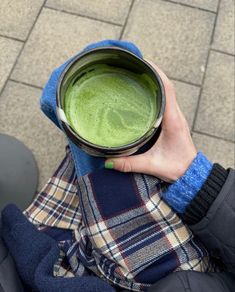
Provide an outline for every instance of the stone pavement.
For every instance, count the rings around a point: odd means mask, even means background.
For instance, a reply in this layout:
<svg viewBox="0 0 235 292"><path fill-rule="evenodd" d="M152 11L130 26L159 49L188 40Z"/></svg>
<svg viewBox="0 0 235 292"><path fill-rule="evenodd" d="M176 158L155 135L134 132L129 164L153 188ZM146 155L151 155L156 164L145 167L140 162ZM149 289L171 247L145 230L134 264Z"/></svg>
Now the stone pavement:
<svg viewBox="0 0 235 292"><path fill-rule="evenodd" d="M121 39L133 41L140 47L145 57L153 60L163 69L174 82L179 103L191 127L194 140L199 150L204 151L211 160L221 162L225 167L234 166L234 74L234 0L73 0L0 0L0 132L12 135L24 142L34 152L40 171L40 177L39 188L44 184L64 155L65 139L58 129L48 120L42 114L39 109L39 98L43 87L53 69L83 48L86 44L103 39Z"/></svg>

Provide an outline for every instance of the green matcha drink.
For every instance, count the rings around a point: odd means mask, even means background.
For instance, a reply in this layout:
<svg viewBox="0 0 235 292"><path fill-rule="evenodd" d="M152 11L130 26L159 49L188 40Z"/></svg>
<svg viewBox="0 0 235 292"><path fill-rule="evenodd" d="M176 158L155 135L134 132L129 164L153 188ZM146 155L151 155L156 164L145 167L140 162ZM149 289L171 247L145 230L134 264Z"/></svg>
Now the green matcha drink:
<svg viewBox="0 0 235 292"><path fill-rule="evenodd" d="M106 65L97 64L89 68L81 78L69 85L66 91L64 109L66 117L71 127L84 139L96 145L108 147L117 147L126 145L137 140L147 132L153 124L155 118L158 111L156 104L156 86L146 74L137 74L125 69Z"/></svg>

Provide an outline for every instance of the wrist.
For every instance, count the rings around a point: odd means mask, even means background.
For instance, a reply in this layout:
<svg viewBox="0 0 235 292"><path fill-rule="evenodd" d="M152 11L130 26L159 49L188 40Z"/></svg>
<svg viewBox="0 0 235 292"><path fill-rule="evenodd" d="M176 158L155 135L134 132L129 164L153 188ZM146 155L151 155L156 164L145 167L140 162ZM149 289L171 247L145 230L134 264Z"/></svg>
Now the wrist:
<svg viewBox="0 0 235 292"><path fill-rule="evenodd" d="M171 183L173 183L178 180L184 175L191 165L194 160L197 156L197 152L195 148L193 152L193 150L189 153L187 153L187 156L184 152L182 158L179 158L180 163L176 169L174 170L176 170L174 174L171 179Z"/></svg>
<svg viewBox="0 0 235 292"><path fill-rule="evenodd" d="M193 160L184 174L168 187L166 191L162 195L164 199L175 211L179 213L183 213L190 202L191 202L206 180L212 169L212 164L203 154L199 152Z"/></svg>

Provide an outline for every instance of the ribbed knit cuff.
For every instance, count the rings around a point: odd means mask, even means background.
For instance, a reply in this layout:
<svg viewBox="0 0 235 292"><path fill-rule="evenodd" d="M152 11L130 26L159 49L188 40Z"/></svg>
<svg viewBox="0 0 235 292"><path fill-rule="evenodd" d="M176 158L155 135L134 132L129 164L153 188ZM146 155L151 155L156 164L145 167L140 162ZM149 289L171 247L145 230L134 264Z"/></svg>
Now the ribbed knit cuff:
<svg viewBox="0 0 235 292"><path fill-rule="evenodd" d="M195 224L201 220L206 214L212 204L217 197L221 190L228 176L228 172L223 167L218 164L214 164L210 174L200 190L191 202L186 208L185 212L181 216L184 221L190 225Z"/></svg>
<svg viewBox="0 0 235 292"><path fill-rule="evenodd" d="M190 203L196 195L198 191L199 191L206 180L211 171L212 167L212 163L199 151L197 155L187 170L184 175L167 188L167 189L162 195L164 200L178 213L184 213L185 209Z"/></svg>

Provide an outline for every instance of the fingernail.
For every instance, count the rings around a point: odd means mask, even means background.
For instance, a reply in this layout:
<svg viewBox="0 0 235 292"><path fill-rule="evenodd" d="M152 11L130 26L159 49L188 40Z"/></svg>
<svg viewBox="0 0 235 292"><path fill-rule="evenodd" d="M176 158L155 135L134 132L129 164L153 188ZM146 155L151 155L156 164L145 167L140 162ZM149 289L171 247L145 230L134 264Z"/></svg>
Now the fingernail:
<svg viewBox="0 0 235 292"><path fill-rule="evenodd" d="M113 161L106 161L105 164L105 168L108 169L113 169L114 167L114 165Z"/></svg>

